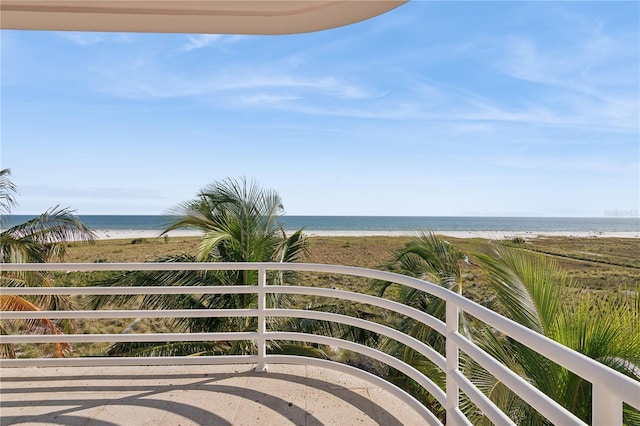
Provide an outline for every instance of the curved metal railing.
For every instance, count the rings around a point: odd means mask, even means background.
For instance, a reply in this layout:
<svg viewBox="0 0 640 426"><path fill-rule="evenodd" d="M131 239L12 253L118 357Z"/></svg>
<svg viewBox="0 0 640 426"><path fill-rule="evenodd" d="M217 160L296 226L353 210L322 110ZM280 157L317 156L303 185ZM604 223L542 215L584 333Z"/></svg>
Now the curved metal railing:
<svg viewBox="0 0 640 426"><path fill-rule="evenodd" d="M484 351L459 332L459 319L462 312L505 334L586 380L593 385L593 424L622 424L623 402L640 410L640 383L457 294L432 283L399 274L361 268L331 265L278 263L106 263L102 264L1 264L2 271L201 271L212 270L257 271L258 285L239 286L101 287L1 287L2 295L111 295L136 294L258 294L257 309L42 311L1 311L1 319L221 317L256 317L258 323L257 330L248 332L110 334L82 334L64 335L63 341L71 343L90 342L223 341L248 340L256 342L257 355L182 357L46 358L0 360L1 367L21 366L132 365L256 363L258 371L265 369L268 363L287 363L319 365L348 373L376 383L401 399L420 413L429 424L441 424L436 416L412 396L394 385L370 373L334 362L303 357L267 354L267 341L301 341L346 349L378 360L408 376L430 393L446 410L447 424L470 424L459 407L461 390L494 424L515 424L512 420L505 414L459 370L459 354L461 350L554 424L583 424L581 420ZM330 288L267 285L268 271L299 271L348 275L385 281L414 288L443 299L446 303L446 322L406 305L379 297ZM421 322L446 337L446 357L426 344L399 331L378 323L335 313L308 310L267 308L267 294L285 294L328 297L378 307ZM445 373L447 390L442 390L435 382L407 363L375 348L337 338L297 332L269 331L267 318L284 317L335 322L365 329L398 341L424 356ZM61 335L2 335L0 343L53 343L61 341Z"/></svg>

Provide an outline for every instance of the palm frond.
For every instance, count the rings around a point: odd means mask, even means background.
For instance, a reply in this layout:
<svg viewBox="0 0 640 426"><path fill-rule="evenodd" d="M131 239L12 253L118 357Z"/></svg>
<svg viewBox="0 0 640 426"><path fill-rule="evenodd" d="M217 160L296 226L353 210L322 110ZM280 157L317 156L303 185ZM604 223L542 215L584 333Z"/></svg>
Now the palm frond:
<svg viewBox="0 0 640 426"><path fill-rule="evenodd" d="M5 231L10 235L16 238L26 239L44 244L52 244L70 241L92 241L96 239L94 232L80 221L73 213L73 211L67 208L60 208L57 206L48 210L44 213L22 224L13 227Z"/></svg>
<svg viewBox="0 0 640 426"><path fill-rule="evenodd" d="M563 299L563 295L570 283L556 262L544 256L500 247L492 255L482 254L477 255L487 274L489 281L497 296L504 314L515 321L535 331L549 336L551 331L555 329L555 323L560 303Z"/></svg>
<svg viewBox="0 0 640 426"><path fill-rule="evenodd" d="M231 235L223 230L217 229L209 229L205 234L198 247L198 251L196 257L198 261L209 261L215 259L214 249L218 250L217 249L220 244L226 240L230 240L232 237Z"/></svg>
<svg viewBox="0 0 640 426"><path fill-rule="evenodd" d="M292 355L316 358L327 359L328 357L327 352L323 348L315 347L305 343L299 342L279 342L278 347L272 347L270 351L271 354Z"/></svg>
<svg viewBox="0 0 640 426"><path fill-rule="evenodd" d="M15 237L9 233L10 230L6 230L0 233L0 263L45 263L48 259L50 252L48 246L27 238Z"/></svg>
<svg viewBox="0 0 640 426"><path fill-rule="evenodd" d="M42 214L26 222L3 231L0 235L0 256L3 262L42 262L52 259L62 259L65 253L66 243L70 241L80 241L93 242L96 238L94 232L80 221L71 210L54 207Z"/></svg>
<svg viewBox="0 0 640 426"><path fill-rule="evenodd" d="M57 324L53 321L49 319L30 319L26 320L12 321L12 323L21 333L28 334L51 334L60 335L64 334ZM12 295L0 295L0 311L40 311L43 310L33 303L20 296ZM71 350L71 345L67 343L54 343L48 347L50 348L47 355L55 357L65 357ZM4 355L15 356L15 350L5 348Z"/></svg>
<svg viewBox="0 0 640 426"><path fill-rule="evenodd" d="M11 173L10 169L2 169L0 172L0 222L2 217L2 211L5 214L10 214L12 207L17 205L14 195L17 193L17 189L10 179L9 176Z"/></svg>
<svg viewBox="0 0 640 426"><path fill-rule="evenodd" d="M308 254L309 240L303 233L302 229L298 230L287 237L283 228L279 227L282 237L279 242L276 242L271 260L275 262L298 262L303 260Z"/></svg>
<svg viewBox="0 0 640 426"><path fill-rule="evenodd" d="M119 342L110 346L105 353L109 356L149 357L170 357L181 356L214 355L224 354L228 348L223 342Z"/></svg>
<svg viewBox="0 0 640 426"><path fill-rule="evenodd" d="M421 230L420 233L409 242L400 252L397 257L402 263L405 270L413 273L414 276L429 278L437 282L444 281L451 281L460 282L461 278L460 265L459 263L464 257L463 253L451 244L443 240L436 234L432 231L426 232Z"/></svg>

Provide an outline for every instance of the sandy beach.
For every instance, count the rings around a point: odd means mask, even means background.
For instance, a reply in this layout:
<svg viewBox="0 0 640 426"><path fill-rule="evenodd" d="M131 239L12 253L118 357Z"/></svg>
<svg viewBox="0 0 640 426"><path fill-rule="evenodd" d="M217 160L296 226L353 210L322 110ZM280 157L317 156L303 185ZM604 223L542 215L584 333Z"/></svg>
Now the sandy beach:
<svg viewBox="0 0 640 426"><path fill-rule="evenodd" d="M437 234L457 238L507 239L517 237L522 237L526 239L537 238L547 236L561 236L581 238L640 238L640 229L636 232L569 232L556 231L542 232L514 231L436 231ZM326 237L352 237L375 236L412 236L417 235L417 231L339 231L309 230L304 233L311 237L319 236ZM99 240L114 239L157 238L161 234L161 230L95 230L96 234ZM200 231L192 230L176 230L168 233L168 237L197 237L202 235Z"/></svg>

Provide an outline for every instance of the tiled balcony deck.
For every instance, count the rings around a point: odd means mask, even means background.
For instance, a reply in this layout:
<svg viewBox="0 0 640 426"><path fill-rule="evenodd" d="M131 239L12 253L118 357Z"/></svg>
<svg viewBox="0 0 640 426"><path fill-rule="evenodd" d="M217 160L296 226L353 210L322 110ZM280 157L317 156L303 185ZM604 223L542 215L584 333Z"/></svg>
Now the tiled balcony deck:
<svg viewBox="0 0 640 426"><path fill-rule="evenodd" d="M1 425L32 424L97 425L103 426L124 425L300 425L422 425L426 421L405 404L385 391L361 379L315 366L271 364L267 373L255 373L251 365L164 366L144 367L74 367L6 368L1 369L0 415Z"/></svg>

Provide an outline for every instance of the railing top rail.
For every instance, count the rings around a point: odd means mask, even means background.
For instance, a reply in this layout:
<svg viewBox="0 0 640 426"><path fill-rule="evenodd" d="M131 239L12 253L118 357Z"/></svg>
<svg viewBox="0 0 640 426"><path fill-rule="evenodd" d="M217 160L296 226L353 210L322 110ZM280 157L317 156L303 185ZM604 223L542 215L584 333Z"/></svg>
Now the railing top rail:
<svg viewBox="0 0 640 426"><path fill-rule="evenodd" d="M59 271L72 272L117 271L182 271L187 270L196 271L219 270L264 270L321 272L356 276L387 281L391 281L426 291L441 298L447 298L449 291L435 284L422 280L395 273L358 267L338 265L305 263L257 262L146 262L144 263L7 263L0 263L0 271ZM429 289L425 290L425 283Z"/></svg>

